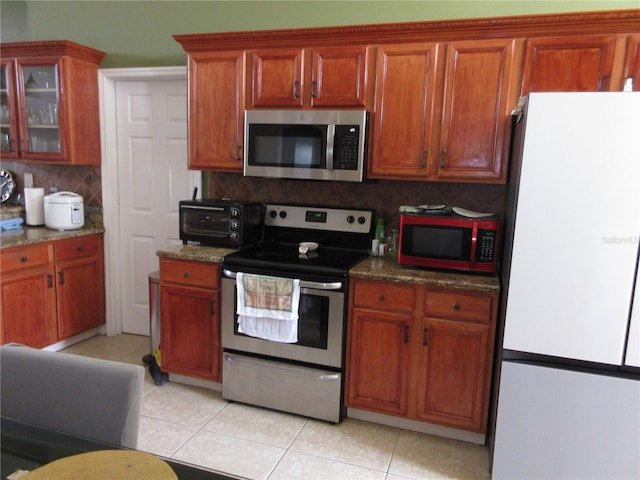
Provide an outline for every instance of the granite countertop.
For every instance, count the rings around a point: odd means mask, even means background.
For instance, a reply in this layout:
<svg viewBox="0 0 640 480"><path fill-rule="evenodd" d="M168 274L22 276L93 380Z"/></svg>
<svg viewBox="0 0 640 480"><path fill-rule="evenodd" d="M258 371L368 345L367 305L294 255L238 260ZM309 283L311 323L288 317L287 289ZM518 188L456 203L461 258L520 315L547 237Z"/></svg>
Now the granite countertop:
<svg viewBox="0 0 640 480"><path fill-rule="evenodd" d="M384 257L375 257L371 256L363 260L349 271L350 277L378 280L401 282L408 282L430 286L448 288L454 288L484 292L499 292L500 286L498 275L447 272L434 270L413 268L398 265L396 256L389 255ZM190 260L215 263L221 262L225 255L235 252L235 249L187 245L157 252L157 256L182 260Z"/></svg>
<svg viewBox="0 0 640 480"><path fill-rule="evenodd" d="M43 226L37 227L26 226L25 224L20 228L12 230L0 231L0 249L8 248L65 239L94 234L104 233L102 215L98 214L91 214L85 217L85 223L82 228L74 230L67 230L63 231L53 230ZM3 206L3 214L9 214ZM15 218L15 215L7 218Z"/></svg>
<svg viewBox="0 0 640 480"><path fill-rule="evenodd" d="M237 249L218 247L191 245L185 245L165 250L161 250L157 251L157 255L161 257L182 260L188 260L212 263L220 263L226 255L236 252Z"/></svg>
<svg viewBox="0 0 640 480"><path fill-rule="evenodd" d="M362 261L348 272L351 277L378 280L400 282L407 282L429 286L447 288L454 288L484 292L500 292L500 284L498 274L486 274L460 273L418 268L398 265L396 256L389 255L384 257L376 257L372 256Z"/></svg>

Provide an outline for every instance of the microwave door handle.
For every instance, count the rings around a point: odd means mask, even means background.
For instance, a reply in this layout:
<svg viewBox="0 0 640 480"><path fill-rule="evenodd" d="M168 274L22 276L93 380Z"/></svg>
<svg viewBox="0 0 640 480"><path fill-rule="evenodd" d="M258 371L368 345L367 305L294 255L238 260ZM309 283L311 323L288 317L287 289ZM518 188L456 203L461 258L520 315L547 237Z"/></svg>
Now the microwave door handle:
<svg viewBox="0 0 640 480"><path fill-rule="evenodd" d="M340 290L343 286L343 282L316 282L300 280L300 287L303 288L319 290ZM236 272L231 271L227 269L223 269L223 275L228 278L233 278L234 280L237 276Z"/></svg>
<svg viewBox="0 0 640 480"><path fill-rule="evenodd" d="M471 248L469 264L472 269L475 265L477 245L478 229L478 225L475 221L472 228Z"/></svg>
<svg viewBox="0 0 640 480"><path fill-rule="evenodd" d="M326 142L327 146L326 151L326 170L334 170L334 150L335 128L335 124L329 124L327 127L327 137Z"/></svg>

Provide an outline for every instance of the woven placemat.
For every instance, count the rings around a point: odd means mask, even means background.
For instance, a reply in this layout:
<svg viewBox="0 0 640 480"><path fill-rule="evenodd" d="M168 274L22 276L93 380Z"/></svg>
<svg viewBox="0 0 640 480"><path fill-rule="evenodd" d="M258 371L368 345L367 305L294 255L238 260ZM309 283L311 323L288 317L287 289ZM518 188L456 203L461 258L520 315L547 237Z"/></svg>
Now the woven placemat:
<svg viewBox="0 0 640 480"><path fill-rule="evenodd" d="M145 452L124 450L104 450L80 454L60 459L45 465L21 477L25 480L75 480L79 479L88 480L178 480L177 475L166 462L159 458Z"/></svg>

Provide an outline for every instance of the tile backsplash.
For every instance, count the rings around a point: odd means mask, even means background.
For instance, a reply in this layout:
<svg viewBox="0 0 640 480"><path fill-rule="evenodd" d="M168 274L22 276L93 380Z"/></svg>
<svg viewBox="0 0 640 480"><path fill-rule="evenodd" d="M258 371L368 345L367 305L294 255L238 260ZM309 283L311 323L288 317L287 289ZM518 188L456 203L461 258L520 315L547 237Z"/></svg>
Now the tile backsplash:
<svg viewBox="0 0 640 480"><path fill-rule="evenodd" d="M377 215L385 218L388 226L395 229L399 224L399 206L404 205L443 204L461 207L476 211L497 213L503 218L504 214L506 189L505 185L487 185L433 182L381 181L358 183L305 181L244 177L238 174L209 172L204 178L205 194L212 198L227 198L262 202L311 204L325 206L374 208Z"/></svg>
<svg viewBox="0 0 640 480"><path fill-rule="evenodd" d="M102 209L101 166L66 166L39 164L35 163L2 162L2 168L11 171L16 180L18 193L22 193L24 186L24 173L32 173L34 186L44 188L48 193L52 187L60 191L69 191L82 195L85 207L92 207L96 209Z"/></svg>
<svg viewBox="0 0 640 480"><path fill-rule="evenodd" d="M388 226L395 229L399 224L398 208L402 205L443 204L458 206L472 210L497 213L503 218L505 205L506 186L500 185L466 184L437 182L373 181L361 183L304 181L247 177L234 173L209 172L204 174L204 195L214 198L229 198L240 201L256 201L264 203L295 203L327 206L373 208L378 216L385 218ZM101 168L97 166L60 166L37 164L24 164L16 162L2 162L2 167L11 171L17 179L18 191L22 193L24 173L33 173L35 186L44 187L47 192L53 187L60 191L72 191L83 196L85 206L102 210Z"/></svg>

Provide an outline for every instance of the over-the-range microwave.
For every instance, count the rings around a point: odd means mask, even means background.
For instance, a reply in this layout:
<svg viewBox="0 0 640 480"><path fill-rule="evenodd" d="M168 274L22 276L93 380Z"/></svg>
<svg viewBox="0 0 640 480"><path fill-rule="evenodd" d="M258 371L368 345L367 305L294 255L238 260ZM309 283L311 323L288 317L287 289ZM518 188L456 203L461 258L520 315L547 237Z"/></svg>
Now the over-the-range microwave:
<svg viewBox="0 0 640 480"><path fill-rule="evenodd" d="M245 116L244 163L244 175L249 176L334 181L362 182L365 174L367 150L367 142L368 112L361 110L246 110Z"/></svg>
<svg viewBox="0 0 640 480"><path fill-rule="evenodd" d="M449 215L400 214L400 233L398 253L398 264L405 265L475 272L492 273L497 269L500 223L497 218L469 218L453 213Z"/></svg>

